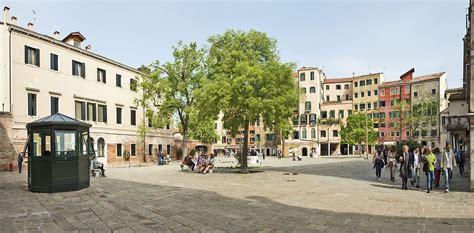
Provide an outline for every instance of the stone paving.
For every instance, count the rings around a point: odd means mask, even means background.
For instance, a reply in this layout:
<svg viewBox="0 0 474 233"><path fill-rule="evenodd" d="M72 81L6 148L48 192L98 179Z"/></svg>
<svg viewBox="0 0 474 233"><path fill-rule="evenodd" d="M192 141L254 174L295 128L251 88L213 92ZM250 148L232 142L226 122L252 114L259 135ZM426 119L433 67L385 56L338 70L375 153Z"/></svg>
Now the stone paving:
<svg viewBox="0 0 474 233"><path fill-rule="evenodd" d="M107 170L108 178L91 178L91 188L73 192L49 194L27 192L26 174L0 172L0 232L36 231L53 232L63 231L130 232L293 232L474 232L474 193L468 193L467 179L458 176L454 177L453 191L447 194L438 189L429 194L417 189L405 191L399 188L399 179L394 184L389 181L388 171L384 169L382 181L377 182L371 165L367 160L353 158L345 159L335 159L319 158L296 161L267 158L260 167L252 169L254 173L243 175L228 169L216 169L215 173L203 175L180 171L178 164L133 168L111 168ZM227 166L232 162L224 159L219 165Z"/></svg>

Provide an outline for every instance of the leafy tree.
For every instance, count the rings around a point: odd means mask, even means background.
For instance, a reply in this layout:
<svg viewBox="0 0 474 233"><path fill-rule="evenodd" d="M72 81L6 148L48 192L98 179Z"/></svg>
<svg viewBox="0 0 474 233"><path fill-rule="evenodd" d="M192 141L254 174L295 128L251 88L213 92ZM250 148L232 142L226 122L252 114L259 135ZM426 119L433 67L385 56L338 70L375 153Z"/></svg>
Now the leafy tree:
<svg viewBox="0 0 474 233"><path fill-rule="evenodd" d="M428 130L434 128L432 127L438 125L439 121L440 100L439 96L435 96L425 92L420 92L419 96L413 100L413 108L411 126L411 133L413 140L420 135L415 136L415 132L419 131L421 133L421 136L425 135Z"/></svg>
<svg viewBox="0 0 474 233"><path fill-rule="evenodd" d="M196 106L195 91L201 87L203 81L206 77L206 67L205 63L206 57L206 50L203 48L199 48L195 42L185 44L180 41L177 45L173 47L173 61L162 64L158 61L154 62L150 66L149 70L144 70L138 84L142 93L140 100L146 109L148 118L152 120L154 127L162 127L166 124L169 124L172 117L176 115L183 138L183 156L187 156L187 143L189 135L196 136L198 140L202 138L208 139L212 136L206 134L202 127L207 128L210 120L208 119L201 124L194 118L197 114L198 110ZM213 133L213 130L208 133ZM196 130L199 132L192 132Z"/></svg>
<svg viewBox="0 0 474 233"><path fill-rule="evenodd" d="M377 140L377 133L373 127L373 121L366 114L362 113L357 113L349 116L346 122L346 125L341 126L341 131L340 133L343 144L344 143L352 145L357 144L361 149L361 144L366 141L366 132L368 136L368 144L372 145L376 144ZM360 148L359 151L360 153Z"/></svg>
<svg viewBox="0 0 474 233"><path fill-rule="evenodd" d="M241 168L243 173L248 173L247 162L249 126L250 122L254 122L261 117L265 125L275 127L281 134L287 132L287 126L285 122L289 120L298 101L297 87L292 77L293 64L280 62L276 44L276 40L270 38L264 33L253 30L247 32L235 30L228 30L224 34L211 36L209 40L211 45L208 62L209 70L209 78L199 93L199 98L206 101L198 101L201 105L201 114L206 114L215 117L222 113L223 117L224 128L229 129L234 137L240 128L244 128L244 139Z"/></svg>

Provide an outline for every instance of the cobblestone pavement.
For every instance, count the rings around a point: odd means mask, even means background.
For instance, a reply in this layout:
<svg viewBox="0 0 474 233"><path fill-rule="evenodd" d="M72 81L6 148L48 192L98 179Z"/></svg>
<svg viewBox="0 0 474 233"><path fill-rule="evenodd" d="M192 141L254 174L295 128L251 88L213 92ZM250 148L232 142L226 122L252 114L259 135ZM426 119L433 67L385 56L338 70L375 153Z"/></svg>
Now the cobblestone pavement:
<svg viewBox="0 0 474 233"><path fill-rule="evenodd" d="M223 232L271 232L275 231L320 232L474 232L474 193L468 193L467 179L455 175L452 193L443 193L441 189L428 194L423 190L413 189L406 191L400 190L398 181L394 184L389 181L388 171L384 169L382 181L377 182L370 163L361 159L306 159L302 161L280 160L269 158L258 168L253 169L254 173L243 175L228 169L217 169L214 173L205 175L179 171L179 164L133 168L109 168L107 178L91 178L91 188L73 192L49 194L27 192L26 175L6 172L0 173L0 232L31 231L55 232L59 231L134 232ZM232 162L224 160L220 164L224 166Z"/></svg>

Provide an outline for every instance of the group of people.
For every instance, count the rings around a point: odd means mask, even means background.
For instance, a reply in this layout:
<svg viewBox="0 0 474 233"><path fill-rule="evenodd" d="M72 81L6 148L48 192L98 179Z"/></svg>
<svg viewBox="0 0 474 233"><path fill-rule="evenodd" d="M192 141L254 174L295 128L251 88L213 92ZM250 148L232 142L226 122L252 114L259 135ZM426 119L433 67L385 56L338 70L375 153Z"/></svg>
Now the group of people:
<svg viewBox="0 0 474 233"><path fill-rule="evenodd" d="M455 167L459 167L459 171L462 177L464 174L464 159L461 152L462 151L454 150L450 144L448 144L442 153L438 147L433 150L429 147L422 147L410 148L406 145L404 145L400 154L397 154L396 149L394 146L389 150L386 148L379 147L373 159L373 167L376 171L376 176L379 181L382 173L382 168L386 166L390 171L391 182L395 182L395 173L398 172L402 182L401 188L404 190L408 189L407 185L408 181L417 188L420 188L420 178L423 173L425 174L427 182L426 190L429 194L433 189L433 182L435 188L440 187L440 181L442 176L444 176L444 188L445 192L450 192L450 183L452 182L453 170Z"/></svg>
<svg viewBox="0 0 474 233"><path fill-rule="evenodd" d="M208 173L212 173L212 169L214 168L215 157L214 154L210 154L198 152L197 158L195 163L193 159L194 155L187 155L182 162L183 164L188 166L189 170L198 173L204 174Z"/></svg>

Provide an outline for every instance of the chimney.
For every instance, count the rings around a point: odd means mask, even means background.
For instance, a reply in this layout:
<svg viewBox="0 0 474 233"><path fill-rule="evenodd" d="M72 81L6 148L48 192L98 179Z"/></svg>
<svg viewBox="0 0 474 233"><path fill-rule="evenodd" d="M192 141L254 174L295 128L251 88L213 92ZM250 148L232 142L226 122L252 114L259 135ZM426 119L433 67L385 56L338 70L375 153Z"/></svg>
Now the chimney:
<svg viewBox="0 0 474 233"><path fill-rule="evenodd" d="M92 47L90 44L85 47L85 48L87 51L91 51Z"/></svg>
<svg viewBox="0 0 474 233"><path fill-rule="evenodd" d="M30 22L27 24L27 28L30 30L34 30L34 24Z"/></svg>
<svg viewBox="0 0 474 233"><path fill-rule="evenodd" d="M12 15L10 23L14 25L17 25L17 17L13 16Z"/></svg>
<svg viewBox="0 0 474 233"><path fill-rule="evenodd" d="M353 77L355 77L355 72L352 73Z"/></svg>
<svg viewBox="0 0 474 233"><path fill-rule="evenodd" d="M6 6L5 5L3 12L3 22L5 23L9 23L9 16L10 8Z"/></svg>
<svg viewBox="0 0 474 233"><path fill-rule="evenodd" d="M56 40L60 40L60 32L59 31L55 31L53 34L53 36Z"/></svg>

